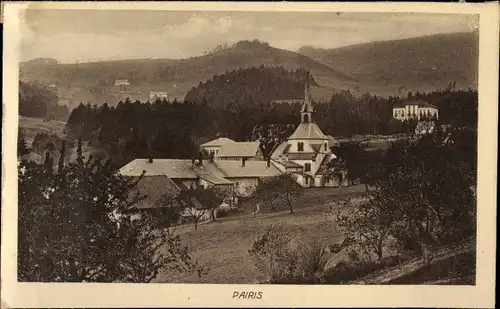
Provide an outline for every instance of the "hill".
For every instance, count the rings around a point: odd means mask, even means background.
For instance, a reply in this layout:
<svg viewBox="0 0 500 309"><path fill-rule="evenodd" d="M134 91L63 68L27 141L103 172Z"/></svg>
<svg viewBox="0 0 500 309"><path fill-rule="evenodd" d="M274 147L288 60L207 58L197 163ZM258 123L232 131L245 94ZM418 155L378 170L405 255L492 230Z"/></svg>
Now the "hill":
<svg viewBox="0 0 500 309"><path fill-rule="evenodd" d="M271 102L272 100L289 99L302 99L304 96L304 90L306 78L310 74L305 70L300 69L287 71L282 67L266 67L262 66L257 68L256 67L234 70L214 77L206 82L200 84L189 91L185 96L186 101L200 103L205 102L216 109L234 107L241 107ZM313 78L309 78L309 85L319 86Z"/></svg>
<svg viewBox="0 0 500 309"><path fill-rule="evenodd" d="M163 59L151 59L95 62L91 63L67 64L51 63L35 65L21 62L20 71L20 77L22 81L35 81L42 84L56 84L60 102L75 107L82 101L100 105L105 102L113 104L128 97L132 100L147 100L150 91L167 91L170 97L182 100L187 92L201 81L205 81L216 75L240 68L257 67L262 65L271 66L282 66L286 69L308 69L321 86L314 90L318 98L330 98L333 91L355 87L359 81L337 70L298 53L286 50L274 48L265 43L255 40L239 42L233 46L202 56L179 60ZM128 79L130 86L118 88L114 85L116 79Z"/></svg>
<svg viewBox="0 0 500 309"><path fill-rule="evenodd" d="M393 88L405 88L409 90L431 91L446 88L451 80L456 81L457 87L465 89L470 88L477 89L478 61L478 37L476 33L454 33L452 34L443 34L398 40L368 43L332 49L324 49L309 47L303 47L299 49L300 53L339 71L348 73L355 78L369 84L385 84Z"/></svg>

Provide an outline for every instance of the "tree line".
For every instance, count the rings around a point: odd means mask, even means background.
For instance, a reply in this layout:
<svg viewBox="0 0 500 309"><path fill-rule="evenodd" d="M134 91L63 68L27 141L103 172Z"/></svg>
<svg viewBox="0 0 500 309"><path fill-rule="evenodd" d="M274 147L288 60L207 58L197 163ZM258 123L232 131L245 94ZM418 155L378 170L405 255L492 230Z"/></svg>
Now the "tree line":
<svg viewBox="0 0 500 309"><path fill-rule="evenodd" d="M302 98L304 94L304 88L307 78L311 85L317 85L316 81L310 76L309 72L303 69L287 70L283 66L275 67L268 67L261 65L260 67L242 68L225 73L220 75L216 74L213 78L205 82L200 82L198 86L191 89L185 96L185 101L202 103L206 102L211 106L218 109L231 109L265 103L273 100Z"/></svg>

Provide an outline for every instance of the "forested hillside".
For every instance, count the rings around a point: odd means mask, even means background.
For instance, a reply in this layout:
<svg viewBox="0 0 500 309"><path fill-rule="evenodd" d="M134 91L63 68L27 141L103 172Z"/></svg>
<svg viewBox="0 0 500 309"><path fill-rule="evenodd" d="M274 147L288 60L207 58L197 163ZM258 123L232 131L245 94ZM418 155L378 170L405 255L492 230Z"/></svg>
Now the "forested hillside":
<svg viewBox="0 0 500 309"><path fill-rule="evenodd" d="M310 73L303 69L289 70L285 70L284 67L266 67L262 65L258 68L239 69L220 75L216 75L211 79L205 82L201 82L197 87L193 87L186 95L185 100L190 102L207 103L215 108L225 108L239 106L247 106L256 105L269 102L273 100L288 99L300 99L304 97L304 90L306 78ZM318 84L312 77L309 77L309 83L314 86Z"/></svg>
<svg viewBox="0 0 500 309"><path fill-rule="evenodd" d="M19 82L19 115L28 117L45 118L65 121L67 119L69 112L68 107L63 105L59 105L57 95L49 90L40 86Z"/></svg>
<svg viewBox="0 0 500 309"><path fill-rule="evenodd" d="M299 52L337 70L348 72L351 76L370 84L384 83L412 90L429 91L446 88L450 81L456 81L457 88L466 89L470 88L477 89L478 61L478 33L470 33L459 33L434 35L407 39L368 43L332 49L325 49L309 47L302 47Z"/></svg>

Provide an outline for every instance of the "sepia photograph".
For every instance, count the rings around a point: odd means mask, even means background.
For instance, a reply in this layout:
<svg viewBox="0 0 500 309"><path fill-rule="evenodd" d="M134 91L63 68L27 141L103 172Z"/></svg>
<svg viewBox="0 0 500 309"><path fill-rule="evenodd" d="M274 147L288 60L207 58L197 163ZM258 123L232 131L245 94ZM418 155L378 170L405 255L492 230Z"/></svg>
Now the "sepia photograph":
<svg viewBox="0 0 500 309"><path fill-rule="evenodd" d="M362 286L431 286L474 287L480 285L478 274L479 213L495 218L495 204L479 206L480 195L478 175L480 106L489 110L496 122L498 98L483 103L480 82L480 13L320 10L310 11L288 10L196 9L143 8L123 9L118 5L103 9L73 8L31 4L19 10L15 74L9 85L14 85L18 104L13 132L17 131L17 166L12 166L18 190L6 190L2 174L2 197L17 194L15 252L4 255L4 223L2 219L2 259L15 258L17 283L75 283L228 284L248 287L227 291L229 300L260 300L267 295L260 286ZM489 136L490 145L496 145L496 131L486 132ZM498 46L493 64L498 71ZM495 161L482 162L494 170Z"/></svg>

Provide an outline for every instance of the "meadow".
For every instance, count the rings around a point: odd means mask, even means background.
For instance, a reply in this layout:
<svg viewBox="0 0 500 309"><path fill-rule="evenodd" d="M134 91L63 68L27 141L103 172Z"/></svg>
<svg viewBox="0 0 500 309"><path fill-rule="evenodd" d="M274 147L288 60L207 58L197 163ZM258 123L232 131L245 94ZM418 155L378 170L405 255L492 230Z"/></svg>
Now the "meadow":
<svg viewBox="0 0 500 309"><path fill-rule="evenodd" d="M200 283L227 284L255 284L261 282L263 278L255 266L248 252L254 239L263 234L271 225L281 223L295 242L318 241L325 245L332 245L340 243L343 239L343 234L339 232L328 210L330 203L337 199L348 196L354 197L352 201L356 203L356 198L364 195L364 185L356 185L351 187L341 188L312 188L305 190L305 194L295 201L294 215L282 208L275 212L271 212L264 207L254 216L244 209L244 215L217 219L217 221L199 225L197 230L191 225L176 228L175 233L179 234L184 244L188 246L191 257L207 270L203 276L199 277L195 274L162 273L153 282ZM330 257L329 264L333 265L345 257L341 253Z"/></svg>

